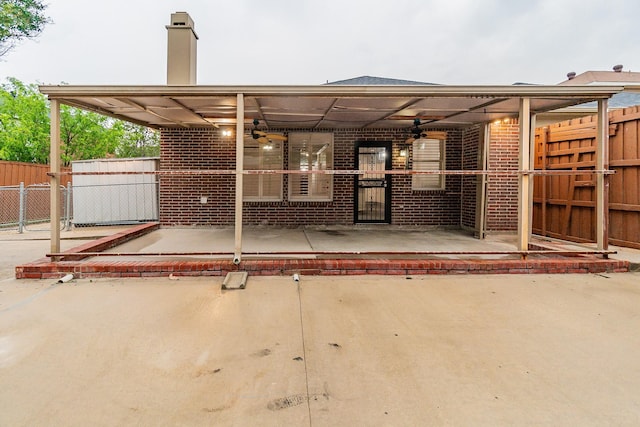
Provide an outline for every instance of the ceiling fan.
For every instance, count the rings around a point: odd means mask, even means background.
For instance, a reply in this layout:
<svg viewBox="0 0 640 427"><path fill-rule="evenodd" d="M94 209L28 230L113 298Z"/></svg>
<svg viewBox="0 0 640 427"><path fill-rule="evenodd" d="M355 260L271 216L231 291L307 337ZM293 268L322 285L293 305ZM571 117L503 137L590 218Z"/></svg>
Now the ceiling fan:
<svg viewBox="0 0 640 427"><path fill-rule="evenodd" d="M280 134L272 134L268 133L258 130L259 120L254 118L253 123L254 127L251 131L251 135L253 139L259 141L257 142L268 144L274 141L287 141L287 136Z"/></svg>
<svg viewBox="0 0 640 427"><path fill-rule="evenodd" d="M421 123L419 118L415 118L413 122L414 126L411 130L410 129L411 135L405 142L406 144L410 144L414 142L416 140L422 138L426 138L427 135L425 130L421 129L420 126Z"/></svg>

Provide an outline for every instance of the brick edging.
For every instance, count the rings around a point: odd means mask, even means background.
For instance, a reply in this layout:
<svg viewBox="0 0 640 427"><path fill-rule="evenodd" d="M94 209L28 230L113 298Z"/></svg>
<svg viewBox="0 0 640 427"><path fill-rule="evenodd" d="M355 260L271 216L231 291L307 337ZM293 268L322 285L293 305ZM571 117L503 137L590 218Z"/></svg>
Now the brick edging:
<svg viewBox="0 0 640 427"><path fill-rule="evenodd" d="M38 263L23 265L16 268L16 278L42 279L57 278L64 274L73 273L76 278L113 277L163 277L171 275L178 276L222 276L231 271L246 271L251 275L276 276L297 273L309 275L358 275L369 274L394 275L459 274L546 274L628 272L629 268L629 261L601 259L579 259L568 259L520 260L364 260L314 259L292 260L246 260L237 265L228 260L194 261L111 261L107 262L89 261L69 261Z"/></svg>

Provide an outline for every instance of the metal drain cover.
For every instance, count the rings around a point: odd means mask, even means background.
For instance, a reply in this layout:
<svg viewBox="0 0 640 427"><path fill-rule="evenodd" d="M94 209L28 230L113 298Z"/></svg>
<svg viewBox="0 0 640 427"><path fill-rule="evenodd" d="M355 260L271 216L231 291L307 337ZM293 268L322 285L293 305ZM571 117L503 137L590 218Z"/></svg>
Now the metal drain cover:
<svg viewBox="0 0 640 427"><path fill-rule="evenodd" d="M222 289L244 289L246 285L248 274L247 272L228 272L224 280L222 285Z"/></svg>

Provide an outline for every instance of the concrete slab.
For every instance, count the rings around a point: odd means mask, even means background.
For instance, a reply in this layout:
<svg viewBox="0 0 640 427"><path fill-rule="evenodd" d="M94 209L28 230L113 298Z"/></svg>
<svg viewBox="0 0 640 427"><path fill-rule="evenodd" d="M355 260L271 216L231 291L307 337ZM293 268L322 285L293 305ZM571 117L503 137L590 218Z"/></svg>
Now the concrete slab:
<svg viewBox="0 0 640 427"><path fill-rule="evenodd" d="M637 425L640 420L637 392L640 388L640 338L640 273L597 275L515 275L427 277L367 276L338 277L302 276L298 284L289 277L251 277L251 285L243 292L221 291L222 278L86 279L51 286L53 282L1 280L0 292L0 425L22 426L129 425L479 425Z"/></svg>
<svg viewBox="0 0 640 427"><path fill-rule="evenodd" d="M229 272L226 276L222 284L222 290L239 289L243 289L246 287L246 283L248 278L248 272Z"/></svg>
<svg viewBox="0 0 640 427"><path fill-rule="evenodd" d="M245 227L243 234L243 251L255 253L284 252L342 251L346 252L383 251L509 251L515 249L515 236L508 235L494 236L484 240L475 239L467 233L459 231L421 231L413 229L391 228L360 228L356 229L343 227L269 228ZM234 231L230 228L204 228L200 229L186 228L163 228L104 252L117 253L137 252L142 253L223 251L233 253L234 249ZM169 256L154 257L159 260L194 259L193 254L178 258ZM196 258L224 258L224 256L200 256ZM508 258L508 255L495 255L490 258ZM299 255L298 258L316 258L311 255ZM135 258L125 256L118 258L123 260ZM112 259L108 257L101 257L102 261Z"/></svg>
<svg viewBox="0 0 640 427"><path fill-rule="evenodd" d="M530 254L525 259L514 252L513 235L495 236L482 240L475 239L463 232L421 231L401 227L369 228L321 227L310 229L249 228L244 234L243 256L239 266L232 262L231 229L158 229L157 223L139 225L128 230L73 248L74 254L61 254L55 263L45 258L16 266L16 277L24 279L40 279L57 278L71 272L77 277L139 277L179 275L219 276L238 270L248 271L253 275L279 275L294 272L329 275L378 274L428 274L571 273L625 272L629 270L629 262L624 260L603 259L593 255L578 256L573 248L571 254ZM210 238L219 233L223 238Z"/></svg>

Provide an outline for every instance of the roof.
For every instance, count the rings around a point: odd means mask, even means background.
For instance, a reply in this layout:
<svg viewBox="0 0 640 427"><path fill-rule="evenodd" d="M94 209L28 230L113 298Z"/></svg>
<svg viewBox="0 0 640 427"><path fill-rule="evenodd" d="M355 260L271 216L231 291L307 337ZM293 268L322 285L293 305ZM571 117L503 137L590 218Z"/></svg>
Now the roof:
<svg viewBox="0 0 640 427"><path fill-rule="evenodd" d="M635 84L640 85L640 72L620 71L621 72L611 71L587 71L560 83L558 85L624 85Z"/></svg>
<svg viewBox="0 0 640 427"><path fill-rule="evenodd" d="M434 83L430 83L407 80L389 78L370 76L361 76L359 77L325 83L328 85L434 85Z"/></svg>
<svg viewBox="0 0 640 427"><path fill-rule="evenodd" d="M155 128L166 127L198 127L215 125L236 124L238 94L243 94L245 124L250 125L253 119L258 119L269 128L331 129L338 128L394 128L411 127L415 118L419 118L425 127L463 127L509 117L518 117L520 98L525 97L531 99L531 113L539 113L606 98L622 90L622 86L553 86L533 85L474 86L422 85L328 85L294 86L91 86L52 85L40 87L41 92L62 103Z"/></svg>
<svg viewBox="0 0 640 427"><path fill-rule="evenodd" d="M626 92L622 92L613 95L610 99L608 105L608 109L617 109L626 108L638 105L640 105L640 93ZM591 109L595 110L597 108L597 104L594 102L588 102L590 103L583 104L576 107L578 109Z"/></svg>
<svg viewBox="0 0 640 427"><path fill-rule="evenodd" d="M624 92L614 94L611 98L608 105L610 109L623 108L640 105L640 72L620 71L588 71L562 82L558 84L563 86L584 85L592 86L617 85L624 85ZM596 104L591 102L576 107L579 109L596 109Z"/></svg>

